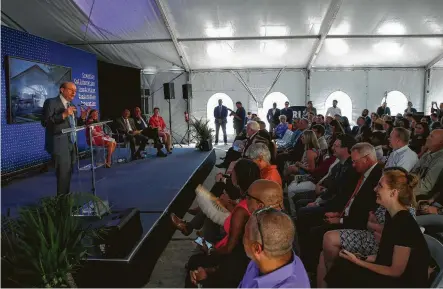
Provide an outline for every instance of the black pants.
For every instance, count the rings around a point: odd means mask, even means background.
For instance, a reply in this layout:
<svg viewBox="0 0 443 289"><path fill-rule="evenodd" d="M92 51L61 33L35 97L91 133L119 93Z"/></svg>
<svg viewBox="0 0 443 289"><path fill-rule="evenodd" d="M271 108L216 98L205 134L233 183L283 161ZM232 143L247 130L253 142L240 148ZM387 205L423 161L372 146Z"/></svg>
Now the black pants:
<svg viewBox="0 0 443 289"><path fill-rule="evenodd" d="M146 145L148 141L148 138L145 136L141 134L134 135L130 134L127 134L126 137L130 144L131 153L132 157L136 156L136 154L137 154L144 150ZM135 149L136 143L139 143L139 148L137 152L136 151Z"/></svg>
<svg viewBox="0 0 443 289"><path fill-rule="evenodd" d="M70 143L67 150L62 150L62 153L53 154L52 157L55 167L57 182L57 194L66 194L70 193L70 186L73 167L76 161L76 150L74 145Z"/></svg>
<svg viewBox="0 0 443 289"><path fill-rule="evenodd" d="M154 145L157 149L161 149L163 146L158 135L158 128L153 128L149 127L142 130L141 134L146 137L154 140Z"/></svg>
<svg viewBox="0 0 443 289"><path fill-rule="evenodd" d="M216 124L215 137L215 143L218 143L219 137L219 131L221 125L223 136L224 143L227 143L226 123L227 122L218 123L216 120L215 126Z"/></svg>

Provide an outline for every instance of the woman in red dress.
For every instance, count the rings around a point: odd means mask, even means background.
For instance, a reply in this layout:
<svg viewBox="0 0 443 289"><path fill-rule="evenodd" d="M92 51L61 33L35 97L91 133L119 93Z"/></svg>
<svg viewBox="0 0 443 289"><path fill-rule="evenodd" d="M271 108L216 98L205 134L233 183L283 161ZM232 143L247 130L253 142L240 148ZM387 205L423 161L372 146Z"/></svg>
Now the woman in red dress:
<svg viewBox="0 0 443 289"><path fill-rule="evenodd" d="M92 145L97 146L102 146L107 148L107 157L105 167L110 169L112 161L112 155L116 147L116 143L115 139L105 134L101 126L93 126L91 131L93 139L92 140ZM95 123L99 122L99 117L98 110L91 110L87 119L86 124L88 126ZM90 145L91 143L90 141L89 126L86 130L87 144Z"/></svg>
<svg viewBox="0 0 443 289"><path fill-rule="evenodd" d="M160 137L162 138L166 148L167 152L170 154L172 153L171 148L171 136L170 132L166 129L166 125L163 119L159 114L159 108L155 106L154 110L154 114L149 120L149 126L153 128L158 128L159 136Z"/></svg>

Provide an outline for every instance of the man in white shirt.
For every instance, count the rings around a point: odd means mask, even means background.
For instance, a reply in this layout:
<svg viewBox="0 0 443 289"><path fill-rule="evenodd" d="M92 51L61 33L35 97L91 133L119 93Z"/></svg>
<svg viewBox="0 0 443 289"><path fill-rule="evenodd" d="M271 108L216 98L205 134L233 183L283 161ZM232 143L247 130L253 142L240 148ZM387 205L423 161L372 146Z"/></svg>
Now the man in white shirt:
<svg viewBox="0 0 443 289"><path fill-rule="evenodd" d="M337 100L333 100L333 107L328 108L328 109L326 113L326 118L327 116L331 116L333 117L338 114L338 115L342 116L341 110L338 106L337 108L338 101Z"/></svg>
<svg viewBox="0 0 443 289"><path fill-rule="evenodd" d="M389 141L391 148L392 146L393 152L389 156L385 167L401 167L408 171L412 169L418 161L417 154L408 147L410 136L410 132L404 128L397 127L393 129L390 135Z"/></svg>

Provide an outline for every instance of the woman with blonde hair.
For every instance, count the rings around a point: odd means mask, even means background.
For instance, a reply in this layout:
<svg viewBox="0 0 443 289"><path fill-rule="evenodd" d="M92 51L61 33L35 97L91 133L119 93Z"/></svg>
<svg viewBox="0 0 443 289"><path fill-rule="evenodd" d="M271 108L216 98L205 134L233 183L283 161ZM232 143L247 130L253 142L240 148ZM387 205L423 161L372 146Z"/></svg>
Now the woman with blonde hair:
<svg viewBox="0 0 443 289"><path fill-rule="evenodd" d="M315 169L317 160L319 155L320 148L316 134L311 130L305 130L301 136L301 140L304 145L305 149L304 153L302 157L301 162L296 162L296 164L288 167L287 174L306 174L310 172Z"/></svg>
<svg viewBox="0 0 443 289"><path fill-rule="evenodd" d="M408 209L416 204L413 192L419 180L416 176L399 167L392 167L385 170L375 190L378 204L386 209L387 213L377 255L365 256L355 254L343 249L339 252L339 257L327 274L324 280L329 287L382 287L386 288L407 287L429 287L428 280L428 268L430 256L426 241L418 225ZM317 284L321 287L326 284Z"/></svg>

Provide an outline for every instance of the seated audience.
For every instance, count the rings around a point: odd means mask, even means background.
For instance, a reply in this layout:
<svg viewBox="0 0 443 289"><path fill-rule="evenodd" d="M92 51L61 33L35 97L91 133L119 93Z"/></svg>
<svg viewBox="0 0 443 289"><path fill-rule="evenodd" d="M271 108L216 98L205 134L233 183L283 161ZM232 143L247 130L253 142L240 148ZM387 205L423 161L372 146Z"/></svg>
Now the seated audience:
<svg viewBox="0 0 443 289"><path fill-rule="evenodd" d="M441 105L440 106L438 109L437 104L437 102L433 102L431 108L431 113L435 113L440 117L442 117L443 115L443 102L439 104Z"/></svg>
<svg viewBox="0 0 443 289"><path fill-rule="evenodd" d="M363 116L359 116L361 117L358 117L357 122L357 126L354 126L352 129L351 134L355 136L359 135L360 133L361 127L362 127L366 124L365 119Z"/></svg>
<svg viewBox="0 0 443 289"><path fill-rule="evenodd" d="M410 141L409 146L418 156L419 158L425 153L426 149L425 145L427 137L428 137L430 132L429 127L426 123L418 122L415 126L413 135Z"/></svg>
<svg viewBox="0 0 443 289"><path fill-rule="evenodd" d="M250 159L256 163L260 169L261 175L261 179L270 180L282 185L282 180L276 165L271 165L270 160L271 162L271 153L267 145L263 143L256 143L251 145L249 150L246 153L246 158Z"/></svg>
<svg viewBox="0 0 443 289"><path fill-rule="evenodd" d="M144 115L142 115L141 110L138 106L134 110L134 117L135 125L137 130L141 131L141 134L145 136L150 139L154 139L154 145L157 150L157 156L160 157L166 157L167 155L162 150L163 146L159 138L158 128L152 128L148 125L148 121Z"/></svg>
<svg viewBox="0 0 443 289"><path fill-rule="evenodd" d="M205 253L192 256L189 261L187 267L189 273L186 280L187 287L199 284L205 287L233 288L238 286L250 261L245 252L243 244L243 238L245 227L251 213L250 209L261 207L272 207L281 209L283 197L281 186L274 182L266 180L258 180L251 185L245 195L246 199L242 200L235 208L225 222L224 228L227 236L216 244L215 249L211 250L209 256L207 248L201 248ZM256 201L261 203L257 205Z"/></svg>
<svg viewBox="0 0 443 289"><path fill-rule="evenodd" d="M281 139L285 133L288 128L288 124L286 121L286 116L284 115L280 115L279 117L280 123L276 126L274 130L274 134L275 138Z"/></svg>
<svg viewBox="0 0 443 289"><path fill-rule="evenodd" d="M362 117L364 117L365 121L365 125L369 127L371 127L371 123L372 121L370 116L369 115L369 111L368 109L364 109L362 112Z"/></svg>
<svg viewBox="0 0 443 289"><path fill-rule="evenodd" d="M134 160L142 158L141 153L144 150L148 140L145 136L141 134L141 131L136 129L135 122L130 116L130 112L127 108L123 112L122 117L116 119L117 132L124 137L126 141L130 142L130 148L133 161ZM139 142L139 147L136 152L136 142Z"/></svg>
<svg viewBox="0 0 443 289"><path fill-rule="evenodd" d="M430 120L431 118L430 127L432 131L432 125L435 123L439 123L439 119L437 114L435 113L431 113Z"/></svg>
<svg viewBox="0 0 443 289"><path fill-rule="evenodd" d="M307 174L315 169L317 159L319 155L319 145L315 133L311 130L305 130L301 136L301 140L304 146L304 152L300 162L296 162L294 166L289 166L287 172L289 174Z"/></svg>
<svg viewBox="0 0 443 289"><path fill-rule="evenodd" d="M387 288L406 287L429 287L428 276L428 267L430 260L430 253L425 239L417 223L408 211L408 207L415 204L413 190L418 181L416 177L401 169L395 170L385 171L376 188L377 203L385 207L390 217L384 227L377 255L359 257L346 250L340 251L339 258L328 272L324 280L328 287L363 287L383 287Z"/></svg>
<svg viewBox="0 0 443 289"><path fill-rule="evenodd" d="M106 135L101 126L92 126L91 131L88 128L84 131L86 132L87 144L89 145L91 144L90 131L92 135L92 146L102 146L107 148L107 154L105 167L110 168L112 164L112 155L115 150L116 146L116 142L114 138L113 138L108 135ZM99 122L99 114L97 110L94 109L90 110L89 115L86 121L86 125L89 126Z"/></svg>
<svg viewBox="0 0 443 289"><path fill-rule="evenodd" d="M226 209L232 212L237 204L236 199L243 198L246 191L253 182L261 178L260 173L260 168L252 160L242 159L235 163L235 165L230 177L233 186L239 189L239 194L234 196L223 193L221 194L219 199ZM179 218L173 213L171 213L171 220L176 229L180 231L183 235L188 236L195 230L201 229L207 217L204 213L200 210L190 222L185 221Z"/></svg>
<svg viewBox="0 0 443 289"><path fill-rule="evenodd" d="M327 137L328 139L332 134L331 127L330 123L334 120L333 117L329 116L327 116L325 120L325 134Z"/></svg>
<svg viewBox="0 0 443 289"><path fill-rule="evenodd" d="M344 115L341 119L341 122L343 126L343 128L346 134L352 134L352 129L351 131L350 123L347 117L345 116Z"/></svg>
<svg viewBox="0 0 443 289"><path fill-rule="evenodd" d="M370 142L371 137L372 133L370 126L364 125L360 128L360 131L358 135L355 138L357 142Z"/></svg>
<svg viewBox="0 0 443 289"><path fill-rule="evenodd" d="M238 287L241 288L310 288L309 278L302 262L292 249L293 241L295 237L295 230L294 225L290 217L283 212L267 207L254 212L246 225L243 241L245 252L251 260L247 268L242 281Z"/></svg>
<svg viewBox="0 0 443 289"><path fill-rule="evenodd" d="M398 127L393 129L390 136L389 141L390 146L393 150L387 159L385 167L400 167L404 168L408 172L413 168L418 161L418 158L416 153L410 149L408 145L410 136L410 132L403 128Z"/></svg>
<svg viewBox="0 0 443 289"><path fill-rule="evenodd" d="M304 145L301 140L301 136L303 132L309 127L309 123L307 119L302 119L298 124L297 131L293 135L291 142L292 145L293 146L278 154L276 160L277 165L280 175L283 176L284 174L284 170L286 162L291 161L293 162L300 161L303 155L304 151Z"/></svg>
<svg viewBox="0 0 443 289"><path fill-rule="evenodd" d="M339 121L335 120L332 120L330 123L330 130L331 134L328 141L328 147L332 147L332 146L337 138L338 135L341 134L345 134L344 130Z"/></svg>
<svg viewBox="0 0 443 289"><path fill-rule="evenodd" d="M367 224L370 211L375 211L376 207L376 198L373 189L376 185L382 174L382 166L377 162L375 150L373 146L367 143L359 143L352 147L351 156L354 168L361 176L352 194L343 207L336 206L335 210L329 209L324 215L324 224L320 226L311 228L308 245L309 251L303 251L305 265L314 270L317 268L318 260L323 242L323 236L327 231L339 229L365 229Z"/></svg>
<svg viewBox="0 0 443 289"><path fill-rule="evenodd" d="M242 157L244 157L247 151L252 144L257 143L265 143L270 148L269 133L265 130L260 130L260 125L255 121L249 121L246 126L246 133L247 137L245 140L241 141L239 147L233 147L229 149L223 162L215 166L221 168L228 168L231 162L235 161Z"/></svg>
<svg viewBox="0 0 443 289"><path fill-rule="evenodd" d="M415 196L418 200L429 199L433 196L433 192L437 189L435 186L439 178L443 178L443 129L438 129L431 132L426 141L426 146L428 150L419 160L411 172L419 176L419 182L414 191Z"/></svg>
<svg viewBox="0 0 443 289"><path fill-rule="evenodd" d="M328 150L328 147L327 142L324 135L325 133L325 127L324 129L323 125L317 124L313 126L312 125L312 130L315 134L316 136L318 141L319 147L323 154Z"/></svg>
<svg viewBox="0 0 443 289"><path fill-rule="evenodd" d="M149 126L152 128L157 128L158 130L158 136L162 138L164 143L166 147L167 152L170 154L172 153L172 144L171 135L169 131L167 130L166 125L163 119L159 114L159 108L155 106L154 110L154 114L149 120Z"/></svg>
<svg viewBox="0 0 443 289"><path fill-rule="evenodd" d="M374 131L371 135L370 140L371 145L373 145L376 152L377 160L380 162L384 163L385 159L383 150L383 146L386 136L386 134L382 132L378 131Z"/></svg>

